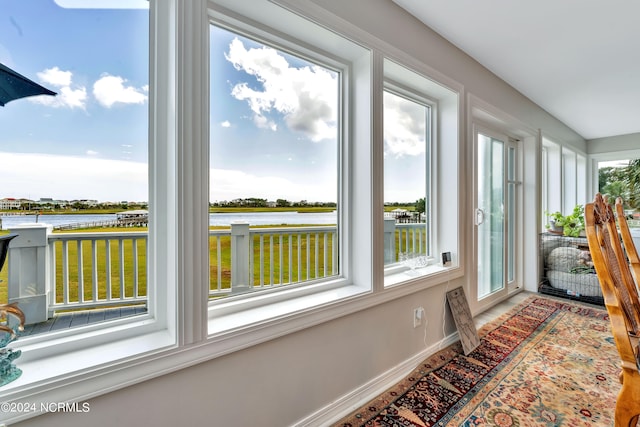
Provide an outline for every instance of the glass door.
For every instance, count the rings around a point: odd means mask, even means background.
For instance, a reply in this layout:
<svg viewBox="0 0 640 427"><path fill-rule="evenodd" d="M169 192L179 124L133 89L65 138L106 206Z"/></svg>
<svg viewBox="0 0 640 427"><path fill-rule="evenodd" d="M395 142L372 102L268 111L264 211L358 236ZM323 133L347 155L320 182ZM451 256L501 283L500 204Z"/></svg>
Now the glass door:
<svg viewBox="0 0 640 427"><path fill-rule="evenodd" d="M475 189L475 226L476 298L475 305L484 306L507 295L510 286L517 282L517 271L518 229L517 222L518 188L517 168L518 158L517 143L505 136L483 129L475 129L475 171L474 175Z"/></svg>
<svg viewBox="0 0 640 427"><path fill-rule="evenodd" d="M505 254L504 247L505 225L505 214L504 210L505 202L505 142L482 133L477 133L477 159L476 164L477 200L476 215L477 237L477 282L478 300L505 288Z"/></svg>

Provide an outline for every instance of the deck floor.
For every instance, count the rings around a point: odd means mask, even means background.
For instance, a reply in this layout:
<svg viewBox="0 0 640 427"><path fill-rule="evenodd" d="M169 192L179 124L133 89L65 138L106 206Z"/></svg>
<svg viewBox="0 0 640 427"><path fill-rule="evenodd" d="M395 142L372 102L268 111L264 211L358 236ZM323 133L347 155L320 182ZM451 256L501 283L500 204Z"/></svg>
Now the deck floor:
<svg viewBox="0 0 640 427"><path fill-rule="evenodd" d="M142 314L146 313L147 310L145 305L137 305L135 306L129 306L112 308L85 310L55 314L54 317L44 322L28 325L25 326L25 330L19 336L27 336L54 331L62 330L94 323Z"/></svg>

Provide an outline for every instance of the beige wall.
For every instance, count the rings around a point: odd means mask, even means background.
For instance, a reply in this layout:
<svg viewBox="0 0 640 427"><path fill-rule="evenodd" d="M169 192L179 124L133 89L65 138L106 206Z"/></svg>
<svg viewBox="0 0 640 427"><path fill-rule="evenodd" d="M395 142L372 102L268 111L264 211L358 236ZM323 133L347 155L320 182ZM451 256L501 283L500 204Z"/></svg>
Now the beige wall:
<svg viewBox="0 0 640 427"><path fill-rule="evenodd" d="M443 335L443 305L446 290L463 285L465 280L454 280L311 328L176 372L106 394L90 400L90 412L82 414L48 414L19 423L21 427L36 426L65 427L149 425L162 426L282 426L291 425L415 356L428 345L434 345ZM389 0L315 0L320 4L349 22L421 60L433 68L464 85L465 90L535 129L539 128L558 139L586 150L583 139L446 41L414 19ZM412 311L418 305L426 308L427 329L412 327ZM451 319L447 318L445 330L448 334L454 330Z"/></svg>
<svg viewBox="0 0 640 427"><path fill-rule="evenodd" d="M586 143L582 137L539 107L457 48L402 9L390 0L312 0L353 24L404 51L433 68L465 86L465 90L497 108L511 115L535 129L542 129L544 133L559 142L572 145L581 151L586 152Z"/></svg>
<svg viewBox="0 0 640 427"><path fill-rule="evenodd" d="M608 154L615 152L638 150L640 150L640 133L631 134L588 140L587 143L587 153L591 155Z"/></svg>
<svg viewBox="0 0 640 427"><path fill-rule="evenodd" d="M412 310L420 304L426 308L428 323L426 341L436 342L442 334L442 313L445 287L437 287L366 310L245 350L89 400L90 412L79 414L52 414L38 417L19 424L21 426L73 427L122 426L242 426L278 427L290 425L407 359L424 348L424 328L413 328ZM447 332L453 332L453 319L447 318ZM454 282L449 285L456 288L460 283Z"/></svg>

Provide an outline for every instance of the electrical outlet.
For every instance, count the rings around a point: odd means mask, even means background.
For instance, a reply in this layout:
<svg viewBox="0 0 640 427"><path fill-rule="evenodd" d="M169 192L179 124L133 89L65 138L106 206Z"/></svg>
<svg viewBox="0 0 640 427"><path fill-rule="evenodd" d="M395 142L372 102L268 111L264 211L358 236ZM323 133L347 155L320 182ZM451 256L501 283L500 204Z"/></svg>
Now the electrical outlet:
<svg viewBox="0 0 640 427"><path fill-rule="evenodd" d="M421 325L423 321L424 313L424 309L423 307L419 307L414 309L414 313L413 322L414 328L415 328Z"/></svg>

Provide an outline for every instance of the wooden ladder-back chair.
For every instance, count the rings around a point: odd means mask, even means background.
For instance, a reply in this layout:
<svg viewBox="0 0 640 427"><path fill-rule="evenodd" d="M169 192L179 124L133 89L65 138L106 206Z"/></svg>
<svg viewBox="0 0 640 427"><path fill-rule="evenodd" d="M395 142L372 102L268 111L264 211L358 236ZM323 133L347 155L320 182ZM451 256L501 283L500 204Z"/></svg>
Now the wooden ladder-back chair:
<svg viewBox="0 0 640 427"><path fill-rule="evenodd" d="M636 283L636 288L640 283L640 259L627 222L623 206L623 201L619 196L616 200L616 211L620 232L626 253L634 275Z"/></svg>
<svg viewBox="0 0 640 427"><path fill-rule="evenodd" d="M622 386L617 398L615 412L615 427L622 427L636 426L640 411L640 378L638 358L638 338L640 334L640 307L637 290L625 255L619 237L612 208L601 195L597 194L594 201L585 206L586 233L591 254L603 294L605 303L610 319L612 332L622 364L620 379Z"/></svg>

